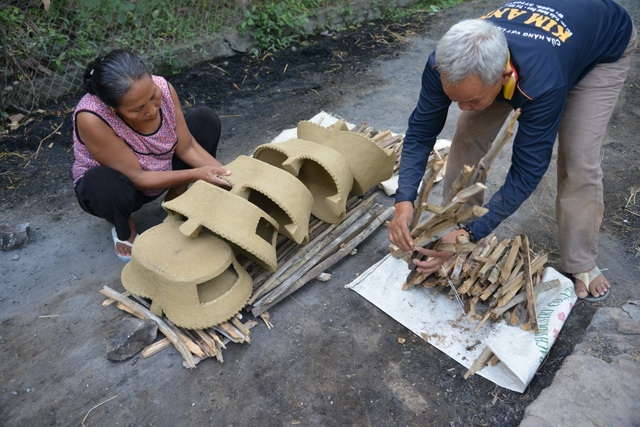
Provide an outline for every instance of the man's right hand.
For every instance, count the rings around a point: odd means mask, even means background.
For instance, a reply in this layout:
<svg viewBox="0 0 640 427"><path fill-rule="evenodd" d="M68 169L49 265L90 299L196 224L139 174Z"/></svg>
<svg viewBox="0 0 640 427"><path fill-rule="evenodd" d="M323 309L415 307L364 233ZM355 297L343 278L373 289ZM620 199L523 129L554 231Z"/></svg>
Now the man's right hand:
<svg viewBox="0 0 640 427"><path fill-rule="evenodd" d="M414 208L413 207L413 203L409 201L395 203L395 213L388 227L388 235L390 242L397 246L402 250L408 253L412 253L414 242L410 234L409 225L412 220Z"/></svg>

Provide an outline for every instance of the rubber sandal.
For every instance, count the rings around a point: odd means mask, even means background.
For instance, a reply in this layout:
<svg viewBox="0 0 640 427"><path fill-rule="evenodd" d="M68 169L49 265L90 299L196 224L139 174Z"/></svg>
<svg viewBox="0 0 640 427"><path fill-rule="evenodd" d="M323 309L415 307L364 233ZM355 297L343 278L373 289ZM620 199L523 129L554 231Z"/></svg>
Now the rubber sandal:
<svg viewBox="0 0 640 427"><path fill-rule="evenodd" d="M117 233L115 229L115 227L113 227L111 231L112 237L114 244L114 251L117 244L118 243L120 243L129 247L132 247L133 245L132 243L126 240L121 240L117 237ZM129 256L123 256L119 254L116 251L116 255L121 261L126 262L130 261L131 257Z"/></svg>
<svg viewBox="0 0 640 427"><path fill-rule="evenodd" d="M610 295L609 289L602 295L598 297L594 297L591 293L590 289L590 285L593 280L603 274L601 272L596 265L593 269L588 272L582 273L577 273L573 274L573 277L581 281L585 284L588 294L583 300L591 303L595 302L599 302L605 300Z"/></svg>

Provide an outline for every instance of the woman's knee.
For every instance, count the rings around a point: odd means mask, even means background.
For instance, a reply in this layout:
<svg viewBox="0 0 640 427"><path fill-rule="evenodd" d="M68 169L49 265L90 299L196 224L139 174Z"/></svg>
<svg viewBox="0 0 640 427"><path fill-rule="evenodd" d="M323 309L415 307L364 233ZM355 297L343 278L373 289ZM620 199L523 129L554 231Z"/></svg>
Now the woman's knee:
<svg viewBox="0 0 640 427"><path fill-rule="evenodd" d="M208 127L210 131L219 131L221 128L221 122L217 113L211 108L207 106L199 106L190 111L185 115L185 119L190 130L196 130L200 127Z"/></svg>
<svg viewBox="0 0 640 427"><path fill-rule="evenodd" d="M95 215L104 216L105 211L111 211L115 205L124 210L135 210L136 204L136 190L130 180L123 174L115 170L102 166L98 166L88 170L76 187L76 192L81 205L86 210Z"/></svg>
<svg viewBox="0 0 640 427"><path fill-rule="evenodd" d="M215 157L217 152L218 145L221 134L221 122L219 117L215 111L209 107L203 106L195 109L189 112L185 119L190 132L197 142L208 152Z"/></svg>

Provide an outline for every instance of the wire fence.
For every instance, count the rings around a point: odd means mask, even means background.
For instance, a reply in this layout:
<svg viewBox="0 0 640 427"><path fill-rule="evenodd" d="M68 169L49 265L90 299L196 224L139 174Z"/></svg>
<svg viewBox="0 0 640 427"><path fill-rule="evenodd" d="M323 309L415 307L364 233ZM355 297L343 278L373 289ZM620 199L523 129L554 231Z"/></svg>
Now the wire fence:
<svg viewBox="0 0 640 427"><path fill-rule="evenodd" d="M227 37L233 37L253 6L271 4L278 15L278 7L289 8L288 13L270 19L281 20L275 24L269 20L268 25L286 25L298 19L290 10L304 10L311 18L323 20L326 27L376 18L390 7L401 7L419 2L412 0L164 0L0 0L0 115L9 109L29 113L45 102L78 92L81 86L83 72L89 61L115 48L129 48L136 52L155 72L168 75L188 66L215 57L225 56L220 50ZM234 52L228 45L226 54L230 55ZM258 32L250 36L259 37Z"/></svg>
<svg viewBox="0 0 640 427"><path fill-rule="evenodd" d="M84 69L90 60L114 48L130 48L142 56L149 65L160 64L171 66L180 52L192 51L229 28L235 29L243 19L249 0L138 0L0 0L0 111L10 107L29 111L40 103L76 91L80 86Z"/></svg>

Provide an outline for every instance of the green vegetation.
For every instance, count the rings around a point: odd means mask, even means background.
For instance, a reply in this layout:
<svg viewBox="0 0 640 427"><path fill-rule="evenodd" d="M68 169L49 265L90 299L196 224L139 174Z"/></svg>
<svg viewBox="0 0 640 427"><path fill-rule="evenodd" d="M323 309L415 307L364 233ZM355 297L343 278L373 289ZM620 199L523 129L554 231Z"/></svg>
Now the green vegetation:
<svg viewBox="0 0 640 427"><path fill-rule="evenodd" d="M246 11L245 19L239 26L241 34L250 34L257 46L253 53L257 55L262 51L275 51L286 48L300 41L305 33L305 28L309 23L309 16L320 7L333 6L340 6L339 10L332 12L343 16L345 23L344 28L354 28L352 22L357 15L350 4L333 0L254 0L251 7ZM406 8L395 8L387 10L384 17L395 21L403 20L417 14L437 12L442 9L451 7L469 0L426 0ZM384 5L384 0L373 0L373 6L380 8Z"/></svg>
<svg viewBox="0 0 640 427"><path fill-rule="evenodd" d="M443 9L446 9L468 1L469 0L428 0L426 1L422 1L406 8L393 8L388 10L385 14L385 18L395 21L400 21L411 17L415 15L426 13L435 13Z"/></svg>
<svg viewBox="0 0 640 427"><path fill-rule="evenodd" d="M276 51L287 47L299 40L304 31L305 25L309 23L309 9L319 6L323 1L317 0L266 0L262 1L255 1L249 10L247 10L245 19L240 26L240 34L250 33L259 50Z"/></svg>
<svg viewBox="0 0 640 427"><path fill-rule="evenodd" d="M126 0L55 0L50 2L37 0L0 0L0 95L0 110L6 106L24 84L37 76L65 75L74 70L83 70L89 61L113 48L128 48L164 64L166 68L172 64L175 46L203 39L203 34L213 34L219 31L224 19L237 20L238 9L233 2L213 9L211 0L184 0L179 2L172 0L136 1Z"/></svg>
<svg viewBox="0 0 640 427"><path fill-rule="evenodd" d="M176 52L187 46L194 46L217 33L225 26L237 26L241 33L250 34L257 47L253 53L279 50L304 41L303 37L311 31L310 19L320 16L318 12L330 8L326 16L331 22L341 22L340 28L329 28L327 23L323 29L336 30L361 26L353 3L336 0L262 0L213 2L209 0L152 0L143 1L121 0L0 0L0 112L16 99L19 91L26 92L35 90L33 84L35 78L77 74L89 61L113 48L129 48L141 54L153 64L160 65L163 73L176 71L172 64L179 62ZM424 12L434 12L468 0L427 0L405 9L397 8L386 11L385 19L399 20ZM385 0L372 0L372 5L380 11L384 10ZM34 94L33 99L46 99L48 94ZM248 8L241 12L244 3Z"/></svg>
<svg viewBox="0 0 640 427"><path fill-rule="evenodd" d="M85 0L81 1L61 0L52 1L49 12L42 7L26 7L15 1L10 4L5 0L0 2L0 20L3 51L1 55L17 66L26 61L45 61L43 65L53 71L64 71L60 65L68 59L80 66L102 53L100 48L129 47L143 54L150 50L160 50L167 43L195 38L200 34L217 31L215 21L202 19L200 10L206 10L207 1L176 2L172 0L153 0L151 11L143 2L133 2L125 0Z"/></svg>

